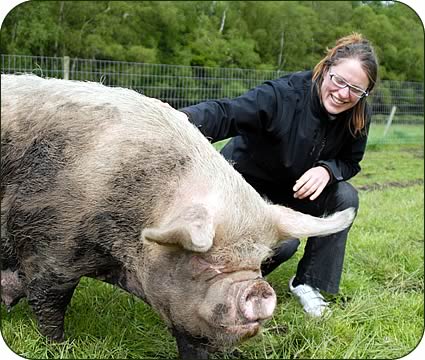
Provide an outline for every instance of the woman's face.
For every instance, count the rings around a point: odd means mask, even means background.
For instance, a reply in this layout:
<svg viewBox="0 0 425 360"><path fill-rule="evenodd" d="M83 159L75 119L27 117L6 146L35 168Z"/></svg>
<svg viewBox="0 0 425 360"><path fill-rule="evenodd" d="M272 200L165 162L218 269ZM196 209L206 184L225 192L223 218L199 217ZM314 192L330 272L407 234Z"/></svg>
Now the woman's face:
<svg viewBox="0 0 425 360"><path fill-rule="evenodd" d="M358 59L343 59L336 65L330 67L328 71L324 73L324 77L321 88L322 102L327 112L334 115L338 114L355 106L360 99L364 94L369 85L369 81L366 72L362 69L361 64Z"/></svg>

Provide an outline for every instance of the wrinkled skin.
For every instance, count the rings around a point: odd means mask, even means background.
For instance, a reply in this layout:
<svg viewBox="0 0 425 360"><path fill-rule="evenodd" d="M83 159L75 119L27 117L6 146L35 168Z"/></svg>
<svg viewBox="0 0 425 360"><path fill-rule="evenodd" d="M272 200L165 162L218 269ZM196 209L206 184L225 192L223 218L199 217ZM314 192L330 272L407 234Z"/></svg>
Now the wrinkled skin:
<svg viewBox="0 0 425 360"><path fill-rule="evenodd" d="M352 209L319 219L265 202L205 139L197 129L181 118L176 110L162 106L160 102L125 89L112 89L98 84L56 80L42 80L34 76L1 76L1 178L1 287L2 301L9 308L25 296L36 316L41 334L60 342L64 337L65 312L81 277L88 276L116 285L146 301L160 314L176 338L181 358L207 359L209 352L224 349L258 333L263 322L272 316L276 303L276 296L272 288L260 277L260 264L284 238L324 235L340 231L351 224L354 214Z"/></svg>
<svg viewBox="0 0 425 360"><path fill-rule="evenodd" d="M276 303L276 297L275 293L268 283L263 280L260 274L259 264L254 266L236 267L213 266L197 255L187 254L183 255L171 250L166 254L162 254L168 262L174 266L167 268L164 272L163 265L164 257L156 262L151 262L151 267L146 273L151 275L146 276L145 290L148 295L150 291L157 292L161 287L161 297L153 296L149 297L152 304L162 312L164 317L171 321L171 328L177 324L185 324L177 328L183 329L185 333L194 334L202 338L207 338L209 352L224 348L228 348L242 340L253 336L258 333L263 322L272 316ZM161 284L165 278L171 278L175 272L179 272L181 276L174 278L175 286L164 288ZM179 302L181 290L188 299L192 299L196 301ZM161 276L156 276L160 270ZM189 324L188 318L192 319Z"/></svg>

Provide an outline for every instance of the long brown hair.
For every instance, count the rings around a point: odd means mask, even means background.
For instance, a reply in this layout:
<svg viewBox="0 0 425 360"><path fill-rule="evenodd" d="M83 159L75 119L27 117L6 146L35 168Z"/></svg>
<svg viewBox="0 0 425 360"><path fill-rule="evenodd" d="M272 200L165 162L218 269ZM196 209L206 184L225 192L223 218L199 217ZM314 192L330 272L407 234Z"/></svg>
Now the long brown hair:
<svg viewBox="0 0 425 360"><path fill-rule="evenodd" d="M320 100L321 98L321 88L324 74L328 71L330 67L337 64L343 59L353 58L359 60L363 69L367 75L369 80L369 85L367 89L368 94L372 91L375 86L377 80L378 66L378 61L374 49L368 40L358 33L353 33L336 41L335 47L326 49L327 53L325 57L313 68L313 80L316 84ZM366 97L362 97L352 109L350 129L353 135L359 134L365 126L365 117Z"/></svg>

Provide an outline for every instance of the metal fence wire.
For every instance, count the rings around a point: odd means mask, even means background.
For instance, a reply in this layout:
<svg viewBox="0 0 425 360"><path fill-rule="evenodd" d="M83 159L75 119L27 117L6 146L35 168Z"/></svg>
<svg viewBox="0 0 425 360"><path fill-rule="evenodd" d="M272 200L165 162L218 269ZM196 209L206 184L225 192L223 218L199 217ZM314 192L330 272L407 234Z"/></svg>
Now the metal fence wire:
<svg viewBox="0 0 425 360"><path fill-rule="evenodd" d="M1 73L31 73L44 77L50 77L74 80L85 80L99 82L108 86L130 88L151 97L161 99L177 109L209 99L233 98L260 84L265 81L283 76L287 72L281 71L229 68L220 68L142 63L62 57L54 57L11 55L1 54ZM409 143L422 144L424 139L424 84L417 82L380 81L368 101L372 108L373 115L369 139L369 143L392 143L396 144Z"/></svg>

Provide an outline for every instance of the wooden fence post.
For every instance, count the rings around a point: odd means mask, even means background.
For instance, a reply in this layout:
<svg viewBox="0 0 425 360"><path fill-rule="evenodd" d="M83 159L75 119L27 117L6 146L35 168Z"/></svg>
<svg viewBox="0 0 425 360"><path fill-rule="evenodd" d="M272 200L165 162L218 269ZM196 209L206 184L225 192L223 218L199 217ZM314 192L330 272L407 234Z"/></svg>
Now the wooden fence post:
<svg viewBox="0 0 425 360"><path fill-rule="evenodd" d="M68 80L69 78L69 68L70 60L69 56L64 56L63 59L63 79Z"/></svg>
<svg viewBox="0 0 425 360"><path fill-rule="evenodd" d="M396 111L397 107L395 106L393 106L391 112L387 121L383 136L384 137L385 137L390 127Z"/></svg>

